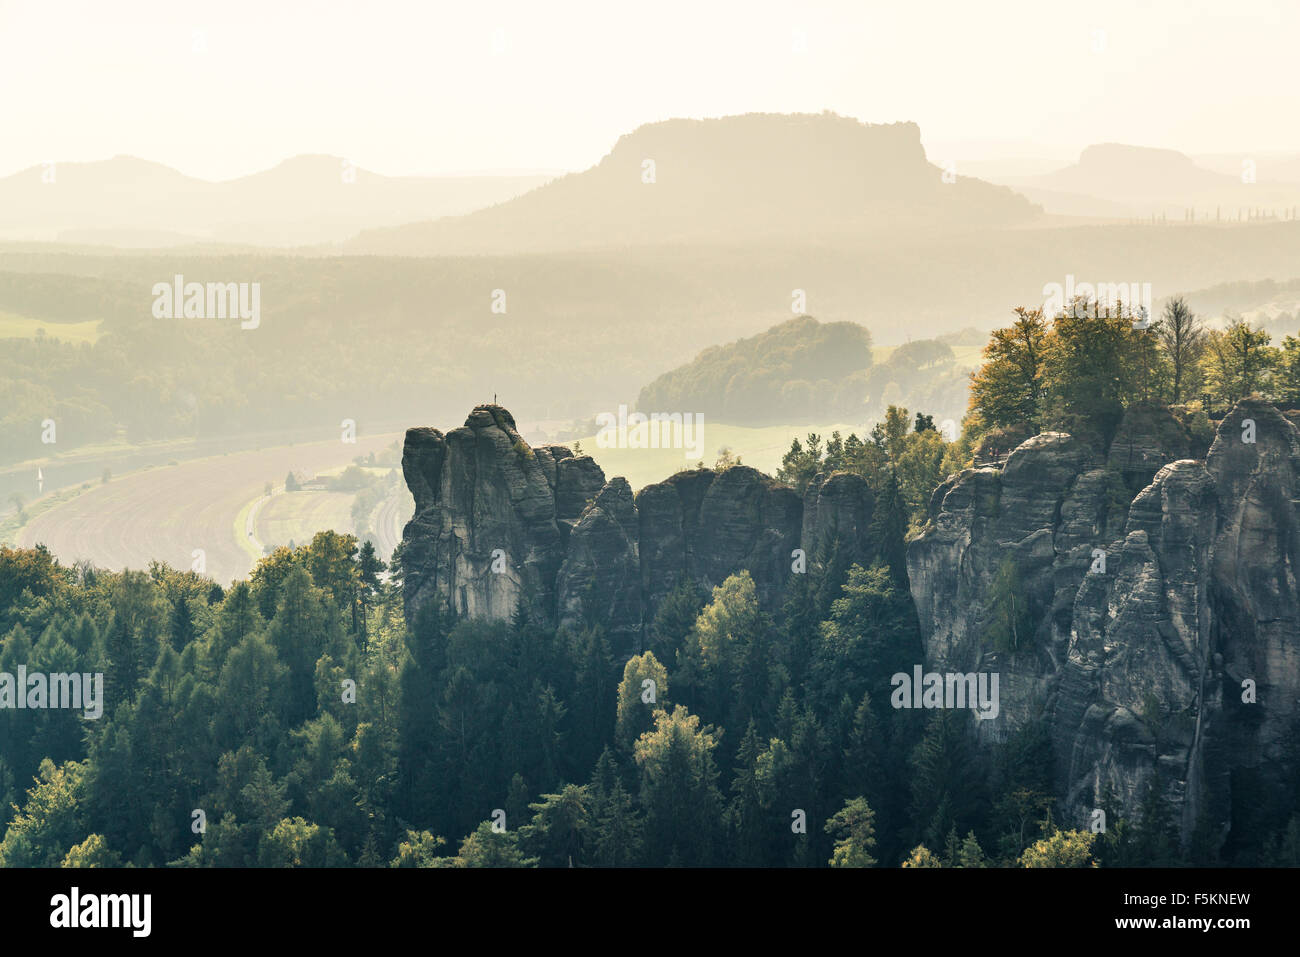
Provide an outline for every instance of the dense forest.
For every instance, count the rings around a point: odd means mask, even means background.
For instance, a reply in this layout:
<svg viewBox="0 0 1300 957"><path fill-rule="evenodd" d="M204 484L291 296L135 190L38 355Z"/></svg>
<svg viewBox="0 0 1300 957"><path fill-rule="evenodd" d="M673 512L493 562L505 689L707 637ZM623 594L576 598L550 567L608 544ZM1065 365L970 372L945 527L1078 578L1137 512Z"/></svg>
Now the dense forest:
<svg viewBox="0 0 1300 957"><path fill-rule="evenodd" d="M1039 728L1027 727L985 759L970 744L969 713L939 711L927 723L866 690L881 674L909 667L919 654L914 613L885 547L874 567L822 568L775 618L761 614L748 575L735 576L706 596L684 586L659 610L649 649L618 666L600 632L557 633L526 622L451 621L435 613L407 628L375 562L348 537L322 532L309 546L279 550L227 591L196 575L155 565L143 573L59 567L43 550L0 553L4 638L0 671L104 672L106 712L97 722L59 710L0 712L5 744L0 772L5 830L0 866L370 866L871 865L947 866L1112 864L1177 859L1176 840L1158 811L1094 845L1089 834L1058 829L1051 819L1050 746ZM898 543L902 516L880 534Z"/></svg>
<svg viewBox="0 0 1300 957"><path fill-rule="evenodd" d="M104 673L104 711L96 720L68 710L0 710L0 866L143 866L993 866L1300 865L1300 781L1261 817L1272 824L1220 862L1206 834L1183 846L1154 784L1139 814L1096 834L1057 823L1052 750L1045 726L1031 721L990 747L975 747L969 710L898 710L879 689L923 659L903 551L910 528L923 521L929 494L948 472L967 465L993 437L1068 425L1084 433L1115 428L1117 409L1155 401L1180 409L1192 434L1226 403L1255 392L1295 404L1300 343L1288 336L1280 350L1245 324L1210 332L1177 301L1149 325L1078 309L1052 320L1025 309L987 345L962 436L947 442L928 414L894 407L870 434L795 442L779 476L797 487L819 472L839 467L863 475L876 497L869 559L848 565L834 549L812 556L781 608L765 613L746 572L707 591L686 580L659 606L640 653L619 661L599 628L554 629L517 613L511 621L458 620L431 604L412 622L403 617L401 552L387 570L368 544L328 531L295 549L279 548L230 587L156 563L147 570L116 572L60 565L45 549L0 551L0 672Z"/></svg>

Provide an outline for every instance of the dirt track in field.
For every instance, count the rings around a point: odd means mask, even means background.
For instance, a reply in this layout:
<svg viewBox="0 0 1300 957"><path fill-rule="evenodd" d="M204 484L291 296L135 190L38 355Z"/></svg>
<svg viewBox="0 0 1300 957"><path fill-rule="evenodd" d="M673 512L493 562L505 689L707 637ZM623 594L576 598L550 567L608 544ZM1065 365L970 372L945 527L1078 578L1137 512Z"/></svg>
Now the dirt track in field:
<svg viewBox="0 0 1300 957"><path fill-rule="evenodd" d="M44 542L64 565L84 558L107 569L144 568L155 558L182 570L191 568L195 548L205 551L206 573L222 585L247 575L255 561L236 541L234 523L241 508L262 494L265 484L281 485L288 471L314 473L350 463L357 456L381 451L399 437L398 432L357 438L355 445L331 441L236 453L137 472L95 487L35 517L17 536L24 548Z"/></svg>
<svg viewBox="0 0 1300 957"><path fill-rule="evenodd" d="M410 501L407 497L399 498L395 496L384 500L379 507L373 520L376 548L382 558L387 561L396 547L401 542L405 524L412 517Z"/></svg>

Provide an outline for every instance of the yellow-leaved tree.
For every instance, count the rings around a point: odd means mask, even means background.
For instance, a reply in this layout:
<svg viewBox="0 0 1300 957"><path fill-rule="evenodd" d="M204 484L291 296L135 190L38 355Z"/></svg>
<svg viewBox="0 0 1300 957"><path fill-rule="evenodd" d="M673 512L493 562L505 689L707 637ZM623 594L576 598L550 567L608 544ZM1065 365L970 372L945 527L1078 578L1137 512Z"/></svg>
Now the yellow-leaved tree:
<svg viewBox="0 0 1300 957"><path fill-rule="evenodd" d="M1029 868L1069 868L1098 866L1090 855L1095 835L1085 830L1062 830L1058 828L1026 849L1019 858L1019 866Z"/></svg>

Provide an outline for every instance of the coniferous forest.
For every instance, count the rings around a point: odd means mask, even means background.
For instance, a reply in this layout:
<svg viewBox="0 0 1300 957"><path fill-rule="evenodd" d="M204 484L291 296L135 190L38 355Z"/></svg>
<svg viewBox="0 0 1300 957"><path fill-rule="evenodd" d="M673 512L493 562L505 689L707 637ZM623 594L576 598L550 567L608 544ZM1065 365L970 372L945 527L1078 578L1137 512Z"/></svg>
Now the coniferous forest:
<svg viewBox="0 0 1300 957"><path fill-rule="evenodd" d="M0 711L0 866L272 867L294 866L429 867L823 866L994 867L1297 865L1300 861L1299 777L1269 789L1241 780L1233 800L1256 813L1227 844L1204 826L1182 836L1155 775L1137 805L1103 804L1111 825L1099 831L1062 820L1051 731L1043 719L1022 720L1001 737L977 747L974 713L964 709L908 710L891 701L889 677L926 660L907 559L908 546L937 520L934 490L1014 433L1047 436L1065 430L1111 443L1127 410L1163 408L1202 459L1226 407L1243 400L1293 403L1296 387L1295 339L1276 350L1246 325L1208 332L1177 302L1150 325L1079 308L1049 320L1026 309L989 339L961 434L946 442L928 415L894 407L871 433L795 441L777 478L800 492L828 474L849 472L866 480L875 502L865 551L850 562L833 541L811 556L777 608L766 610L749 571L741 570L711 588L683 579L657 607L640 649L617 655L599 622L556 628L517 610L510 620L456 616L445 603L427 603L411 621L404 616L402 549L389 566L355 536L322 531L308 544L277 549L229 586L161 563L122 572L58 563L45 548L0 550L0 672L103 673L102 716L60 709ZM1049 617L1046 609L1015 603L1023 588L1013 563L992 577L984 643L1010 654ZM1097 383L1099 364L1121 373Z"/></svg>

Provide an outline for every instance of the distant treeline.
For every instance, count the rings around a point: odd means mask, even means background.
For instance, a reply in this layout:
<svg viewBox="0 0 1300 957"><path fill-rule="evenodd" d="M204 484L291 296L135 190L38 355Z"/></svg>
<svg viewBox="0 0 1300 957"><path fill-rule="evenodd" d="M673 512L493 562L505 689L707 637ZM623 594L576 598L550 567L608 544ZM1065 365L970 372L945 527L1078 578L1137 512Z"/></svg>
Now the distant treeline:
<svg viewBox="0 0 1300 957"><path fill-rule="evenodd" d="M1113 260L1145 262L1154 288L1192 288L1236 275L1294 273L1300 226L1283 223L1238 230L1171 230L1167 242L1154 250L1142 230L1124 227L1007 232L873 245L634 248L577 254L429 258L327 257L186 251L91 254L62 247L0 245L0 313L57 322L102 321L94 345L15 338L0 340L0 465L122 436L128 441L222 437L265 430L337 428L341 419L432 424L457 422L467 400L501 399L539 419L568 419L615 407L632 384L639 386L697 355L702 344L753 335L788 313L793 275L808 288L809 308L824 318L850 317L871 329L904 323L920 337L961 323L995 321L1014 290L1037 289L1068 272L1104 278ZM963 374L901 348L858 378L864 417L878 420L891 402L957 420L965 407ZM262 323L253 331L225 319L153 319L151 288L179 274L198 282L260 282ZM773 404L839 400L812 384L758 397ZM56 450L40 442L46 418L58 423ZM492 312L494 289L505 292L505 312Z"/></svg>

